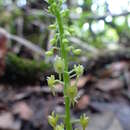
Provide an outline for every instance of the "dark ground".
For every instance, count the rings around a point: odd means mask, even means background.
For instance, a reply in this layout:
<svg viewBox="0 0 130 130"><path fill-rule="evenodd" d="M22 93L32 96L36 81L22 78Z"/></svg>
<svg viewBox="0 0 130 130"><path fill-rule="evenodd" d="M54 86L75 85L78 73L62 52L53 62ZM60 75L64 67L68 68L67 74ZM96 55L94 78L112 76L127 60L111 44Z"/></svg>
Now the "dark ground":
<svg viewBox="0 0 130 130"><path fill-rule="evenodd" d="M113 62L105 65L103 68L98 69L93 73L88 73L81 77L78 83L79 91L80 98L78 104L72 110L72 117L77 118L83 111L90 117L90 121L89 125L88 130L118 130L130 130L130 71L130 60L123 60L121 61ZM57 96L54 98L47 87L43 85L43 86L26 86L2 84L0 86L0 128L4 130L44 130L48 130L52 128L48 127L47 118L48 114L50 114L52 110L54 110L59 113L64 113L64 106L63 101L62 94L60 90L63 89L59 86L57 86ZM72 84L74 80L73 78Z"/></svg>

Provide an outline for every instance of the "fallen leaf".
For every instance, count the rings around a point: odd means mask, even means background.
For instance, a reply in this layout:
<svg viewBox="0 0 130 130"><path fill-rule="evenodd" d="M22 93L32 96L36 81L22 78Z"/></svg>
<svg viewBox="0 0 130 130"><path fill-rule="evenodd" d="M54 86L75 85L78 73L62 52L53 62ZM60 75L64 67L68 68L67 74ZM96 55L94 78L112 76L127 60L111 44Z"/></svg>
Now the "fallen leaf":
<svg viewBox="0 0 130 130"><path fill-rule="evenodd" d="M33 113L32 109L28 106L30 105L26 105L28 104L22 101L17 103L16 103L13 108L13 112L16 114L19 114L22 119L24 119L28 120L32 117Z"/></svg>
<svg viewBox="0 0 130 130"><path fill-rule="evenodd" d="M95 87L102 91L107 92L114 90L120 89L123 88L123 82L121 80L117 79L103 79L102 81L102 79L98 81L95 86L97 86Z"/></svg>
<svg viewBox="0 0 130 130"><path fill-rule="evenodd" d="M90 75L86 76L84 76L80 77L77 83L77 87L80 88L84 87L86 83L92 79L92 76ZM76 81L76 79L72 79L71 81L71 85L74 85Z"/></svg>
<svg viewBox="0 0 130 130"><path fill-rule="evenodd" d="M20 120L15 120L12 114L8 112L3 112L5 113L1 113L0 116L0 129L3 130L20 130L21 124Z"/></svg>
<svg viewBox="0 0 130 130"><path fill-rule="evenodd" d="M88 95L85 95L81 97L78 102L76 107L78 110L82 110L86 108L88 105L90 101L90 99Z"/></svg>
<svg viewBox="0 0 130 130"><path fill-rule="evenodd" d="M105 112L107 113L99 114L95 114L91 115L90 120L88 124L88 126L86 130L123 130L122 126L120 122L116 117L114 114L115 113L109 112ZM82 129L80 125L79 127L78 124L76 124L79 129Z"/></svg>

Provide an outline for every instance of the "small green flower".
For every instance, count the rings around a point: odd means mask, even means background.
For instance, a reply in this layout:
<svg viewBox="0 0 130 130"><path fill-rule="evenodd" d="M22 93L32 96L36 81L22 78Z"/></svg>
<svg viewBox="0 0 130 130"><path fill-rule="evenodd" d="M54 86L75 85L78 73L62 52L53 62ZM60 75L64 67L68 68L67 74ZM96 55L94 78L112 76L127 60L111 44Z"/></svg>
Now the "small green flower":
<svg viewBox="0 0 130 130"><path fill-rule="evenodd" d="M84 130L85 130L85 129L88 125L89 118L84 114L80 116L80 123L83 129Z"/></svg>
<svg viewBox="0 0 130 130"><path fill-rule="evenodd" d="M55 94L55 86L54 86L56 81L55 78L55 76L53 75L49 76L51 77L47 77L47 79L48 85L51 90L53 94L54 96Z"/></svg>
<svg viewBox="0 0 130 130"><path fill-rule="evenodd" d="M76 86L74 85L67 88L67 95L70 99L73 106L76 101L76 99L78 92L78 90Z"/></svg>
<svg viewBox="0 0 130 130"><path fill-rule="evenodd" d="M57 56L55 60L54 65L55 72L59 73L60 74L64 72L64 66L65 68L64 60L60 57Z"/></svg>
<svg viewBox="0 0 130 130"><path fill-rule="evenodd" d="M52 56L53 55L53 51L48 51L44 54L47 56Z"/></svg>
<svg viewBox="0 0 130 130"><path fill-rule="evenodd" d="M77 76L78 77L79 77L83 74L84 70L84 67L81 65L77 65L79 66L74 65L74 70Z"/></svg>
<svg viewBox="0 0 130 130"><path fill-rule="evenodd" d="M51 77L47 77L48 86L52 87L55 83L55 76L53 75L49 76Z"/></svg>
<svg viewBox="0 0 130 130"><path fill-rule="evenodd" d="M64 130L64 125L62 123L61 125L57 125L55 130Z"/></svg>
<svg viewBox="0 0 130 130"><path fill-rule="evenodd" d="M53 127L53 130L59 130L72 129L72 125L71 118L69 114L70 104L74 105L76 101L78 93L78 89L76 85L79 78L79 76L81 76L83 74L84 68L82 65L78 65L78 66L75 65L73 70L69 72L65 69L68 68L68 64L69 66L66 56L70 56L68 55L63 55L66 54L70 51L74 54L77 55L81 54L81 50L79 49L75 49L74 47L67 45L69 44L69 40L68 42L67 37L73 35L74 33L74 29L64 24L69 20L63 18L67 18L69 15L69 11L68 9L62 10L62 6L63 2L66 2L66 0L48 0L48 2L50 5L48 8L48 12L49 12L55 17L56 21L57 22L53 25L50 25L49 28L55 30L55 34L56 33L52 40L50 41L52 45L53 46L49 52L45 52L49 55L52 55L52 52L54 55L58 54L62 57L57 56L54 62L54 66L55 72L57 72L59 75L59 80L56 80L54 75L52 75L49 77L47 77L47 81L49 86L53 93L54 95L55 93L55 84L58 83L62 84L64 86L63 93L64 97L70 100L65 100L65 109L66 111L63 120L65 125L61 124L60 125L58 124L59 116L57 116L53 111L52 113L49 117L48 115L48 120L49 124ZM82 115L78 121L82 125L83 129L84 130L88 124L88 118L84 115ZM66 88L66 84L69 84L69 80L76 76L76 81L75 85L74 85L67 87ZM63 42L63 46L58 46L61 45L62 45ZM63 77L63 82L62 80ZM77 130L79 129L74 129ZM60 54L59 52L60 50Z"/></svg>
<svg viewBox="0 0 130 130"><path fill-rule="evenodd" d="M56 115L53 111L52 114L48 116L48 121L50 125L54 128L56 128L57 123L59 119L59 117L60 116Z"/></svg>
<svg viewBox="0 0 130 130"><path fill-rule="evenodd" d="M77 49L72 52L76 55L80 55L81 53L81 49Z"/></svg>

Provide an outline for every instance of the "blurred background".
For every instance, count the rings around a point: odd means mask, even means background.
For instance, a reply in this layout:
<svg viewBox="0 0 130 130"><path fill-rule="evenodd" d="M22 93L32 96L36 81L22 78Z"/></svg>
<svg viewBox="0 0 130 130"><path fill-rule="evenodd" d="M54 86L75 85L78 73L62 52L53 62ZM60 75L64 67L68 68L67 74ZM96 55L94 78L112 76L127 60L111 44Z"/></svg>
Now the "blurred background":
<svg viewBox="0 0 130 130"><path fill-rule="evenodd" d="M76 48L83 49L81 54L78 58L70 52L69 57L71 61L69 67L72 68L75 63L84 65L85 69L85 73L80 79L78 83L79 93L80 96L79 101L74 108L72 108L72 118L78 118L83 111L90 117L90 122L87 130L130 130L130 53L130 0L66 0L66 4L63 4L63 9L70 8L70 14L69 19L67 22L68 26L74 28L73 36L69 36L68 38L71 44ZM45 52L51 48L50 41L54 35L53 31L48 30L49 25L54 22L55 17L48 13L48 3L44 0L0 0L0 130L51 130L47 122L47 117L53 109L58 113L64 114L64 104L63 100L62 89L60 85L57 85L57 93L56 97L53 97L46 83L46 77L51 74L55 74L52 65L54 57L49 58L45 56ZM71 79L72 84L76 79ZM75 127L81 128L77 124Z"/></svg>

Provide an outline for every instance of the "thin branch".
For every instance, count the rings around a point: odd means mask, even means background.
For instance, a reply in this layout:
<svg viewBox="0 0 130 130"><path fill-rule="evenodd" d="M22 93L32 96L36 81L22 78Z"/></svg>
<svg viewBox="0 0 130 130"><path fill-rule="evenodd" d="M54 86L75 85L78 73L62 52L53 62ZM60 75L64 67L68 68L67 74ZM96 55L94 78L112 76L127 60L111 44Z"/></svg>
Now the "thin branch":
<svg viewBox="0 0 130 130"><path fill-rule="evenodd" d="M97 49L94 47L83 41L82 41L79 39L75 37L70 37L69 40L73 43L80 47L84 50L86 51L86 50L91 52L95 54L96 53L98 53L98 49Z"/></svg>
<svg viewBox="0 0 130 130"><path fill-rule="evenodd" d="M37 9L30 9L30 11L29 9L27 13L30 15L36 16L40 16L38 15L42 16L41 15L44 16L51 18L55 18L55 16L50 14L45 10Z"/></svg>
<svg viewBox="0 0 130 130"><path fill-rule="evenodd" d="M107 14L103 16L94 16L86 17L87 20L103 20L107 17L110 16L114 18L115 17L126 16L130 14L130 12L124 12L120 14Z"/></svg>
<svg viewBox="0 0 130 130"><path fill-rule="evenodd" d="M94 16L88 16L85 18L89 21L94 21L95 20L96 21L101 20L105 20L106 17L110 16L114 18L114 17L125 16L129 15L130 13L130 12L124 12L120 14L106 14L102 16L92 15ZM70 14L70 19L75 20L77 20L81 18L81 15L75 14L71 13L73 14Z"/></svg>
<svg viewBox="0 0 130 130"><path fill-rule="evenodd" d="M128 11L118 14L109 14L111 13L107 14L106 14L102 16L96 16L98 15L92 16L87 16L86 19L90 21L96 20L96 21L100 20L104 20L106 17L110 16L114 18L115 17L126 16L130 14L130 11ZM56 17L50 14L45 10L36 9L32 9L28 11L29 15L32 15L36 16L41 15L45 16L49 18L54 18ZM70 19L75 20L81 19L80 18L81 16L80 15L71 13L70 15Z"/></svg>
<svg viewBox="0 0 130 130"><path fill-rule="evenodd" d="M22 45L25 46L31 50L42 56L45 56L45 53L43 49L36 45L36 44L29 41L23 38L19 37L15 35L13 35L9 33L3 28L0 27L0 32L4 32L4 33L9 39L13 40Z"/></svg>

